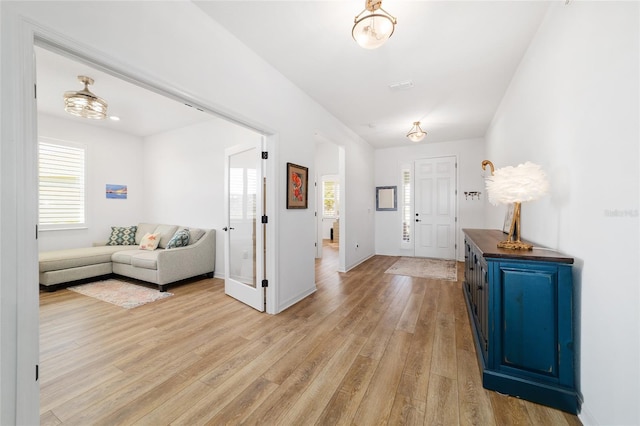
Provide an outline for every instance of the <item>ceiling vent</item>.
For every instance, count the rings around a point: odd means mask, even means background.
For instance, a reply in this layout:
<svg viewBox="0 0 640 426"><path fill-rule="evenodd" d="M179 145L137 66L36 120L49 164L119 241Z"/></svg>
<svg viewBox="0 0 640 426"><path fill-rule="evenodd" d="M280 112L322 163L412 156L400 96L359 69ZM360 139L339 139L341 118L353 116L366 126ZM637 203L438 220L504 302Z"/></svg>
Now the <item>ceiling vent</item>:
<svg viewBox="0 0 640 426"><path fill-rule="evenodd" d="M391 83L389 86L390 89L395 91L396 90L405 90L413 88L414 85L412 80L405 80L407 81L397 82Z"/></svg>

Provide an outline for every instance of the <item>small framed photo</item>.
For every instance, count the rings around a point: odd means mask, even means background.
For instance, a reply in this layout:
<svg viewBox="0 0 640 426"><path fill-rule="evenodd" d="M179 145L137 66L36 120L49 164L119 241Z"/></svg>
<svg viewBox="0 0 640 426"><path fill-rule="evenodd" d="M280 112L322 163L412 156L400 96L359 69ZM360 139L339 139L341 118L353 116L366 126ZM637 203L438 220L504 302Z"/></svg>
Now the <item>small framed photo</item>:
<svg viewBox="0 0 640 426"><path fill-rule="evenodd" d="M308 209L308 168L291 163L287 163L287 198L286 209Z"/></svg>
<svg viewBox="0 0 640 426"><path fill-rule="evenodd" d="M508 234L510 233L511 226L513 219L515 205L514 203L510 203L507 207L507 213L506 211L503 227L503 233Z"/></svg>
<svg viewBox="0 0 640 426"><path fill-rule="evenodd" d="M106 184L106 199L127 199L127 185Z"/></svg>

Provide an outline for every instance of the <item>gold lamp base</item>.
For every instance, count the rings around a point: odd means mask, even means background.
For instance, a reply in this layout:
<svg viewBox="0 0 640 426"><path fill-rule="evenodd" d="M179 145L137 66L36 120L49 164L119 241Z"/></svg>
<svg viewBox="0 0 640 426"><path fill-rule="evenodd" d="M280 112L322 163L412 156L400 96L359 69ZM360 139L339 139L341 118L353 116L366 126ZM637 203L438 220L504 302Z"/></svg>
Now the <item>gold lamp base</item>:
<svg viewBox="0 0 640 426"><path fill-rule="evenodd" d="M525 243L520 240L520 220L521 202L514 202L514 211L510 228L508 239L504 241L500 241L496 247L511 250L532 250L533 246L531 244Z"/></svg>
<svg viewBox="0 0 640 426"><path fill-rule="evenodd" d="M521 241L510 241L506 240L498 243L496 247L501 248L512 250L532 250L533 246L530 244L525 243Z"/></svg>

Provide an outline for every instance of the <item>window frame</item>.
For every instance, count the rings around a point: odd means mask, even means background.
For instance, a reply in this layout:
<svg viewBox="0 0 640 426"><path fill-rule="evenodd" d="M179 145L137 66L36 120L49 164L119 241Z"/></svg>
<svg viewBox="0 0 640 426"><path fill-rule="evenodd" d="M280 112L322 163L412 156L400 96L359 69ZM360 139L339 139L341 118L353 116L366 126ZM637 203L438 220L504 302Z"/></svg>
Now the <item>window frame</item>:
<svg viewBox="0 0 640 426"><path fill-rule="evenodd" d="M48 137L38 136L38 147L37 151L38 157L37 185L38 191L38 230L43 231L73 230L80 229L88 229L88 201L87 180L88 158L88 148L87 144L78 142L59 139ZM57 224L41 222L41 191L40 184L41 178L40 169L41 143L68 148L82 150L83 154L82 187L82 221L77 223L61 223Z"/></svg>
<svg viewBox="0 0 640 426"><path fill-rule="evenodd" d="M340 201L339 197L340 191L340 184L339 179L337 175L326 175L322 176L321 183L321 196L322 218L325 219L339 219ZM332 199L334 202L334 215L329 215L325 214L325 199L327 199L325 196L325 182L334 182L334 195Z"/></svg>
<svg viewBox="0 0 640 426"><path fill-rule="evenodd" d="M414 172L412 164L407 163L400 165L398 197L398 201L400 213L400 243L401 249L406 249L410 250L414 248L414 220L413 189L413 184ZM405 234L405 222L408 229ZM405 180L405 174L408 174L408 178Z"/></svg>

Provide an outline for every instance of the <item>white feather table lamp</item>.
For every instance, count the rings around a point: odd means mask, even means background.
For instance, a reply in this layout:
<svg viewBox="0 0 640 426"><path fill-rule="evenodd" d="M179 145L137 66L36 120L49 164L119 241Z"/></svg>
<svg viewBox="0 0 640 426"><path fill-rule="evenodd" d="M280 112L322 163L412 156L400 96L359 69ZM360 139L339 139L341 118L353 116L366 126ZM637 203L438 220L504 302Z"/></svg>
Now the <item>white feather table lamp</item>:
<svg viewBox="0 0 640 426"><path fill-rule="evenodd" d="M521 232L520 221L521 203L538 199L547 193L549 188L549 183L545 173L539 165L529 162L514 167L510 166L495 170L492 163L486 159L482 164L483 170L488 164L491 169L491 176L485 179L489 202L495 205L500 204L514 204L514 211L509 233L507 240L498 243L498 247L507 249L524 250L532 250L532 245L520 241Z"/></svg>

